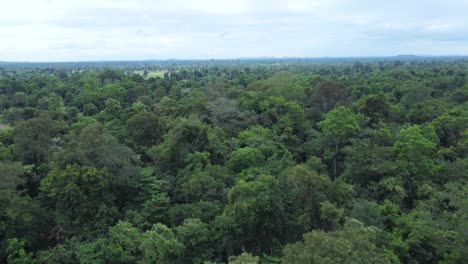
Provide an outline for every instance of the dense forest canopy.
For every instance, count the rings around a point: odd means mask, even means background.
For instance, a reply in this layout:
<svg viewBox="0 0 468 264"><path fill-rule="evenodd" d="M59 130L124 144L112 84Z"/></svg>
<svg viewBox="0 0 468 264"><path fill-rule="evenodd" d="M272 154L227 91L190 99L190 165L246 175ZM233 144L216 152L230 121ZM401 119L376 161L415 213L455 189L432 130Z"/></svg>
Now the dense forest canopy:
<svg viewBox="0 0 468 264"><path fill-rule="evenodd" d="M463 58L430 59L395 58L337 61L283 60L113 63L109 64L2 64L0 71L0 262L5 263L456 263L466 263L468 256L468 60Z"/></svg>

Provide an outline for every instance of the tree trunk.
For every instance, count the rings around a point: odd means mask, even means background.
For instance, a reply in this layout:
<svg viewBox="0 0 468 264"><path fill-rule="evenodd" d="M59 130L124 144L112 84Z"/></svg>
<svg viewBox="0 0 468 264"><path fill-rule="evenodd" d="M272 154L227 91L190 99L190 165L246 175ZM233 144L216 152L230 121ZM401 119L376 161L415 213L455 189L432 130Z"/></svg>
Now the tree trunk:
<svg viewBox="0 0 468 264"><path fill-rule="evenodd" d="M334 180L336 180L337 174L337 162L338 148L338 144L336 144L335 147L334 163Z"/></svg>

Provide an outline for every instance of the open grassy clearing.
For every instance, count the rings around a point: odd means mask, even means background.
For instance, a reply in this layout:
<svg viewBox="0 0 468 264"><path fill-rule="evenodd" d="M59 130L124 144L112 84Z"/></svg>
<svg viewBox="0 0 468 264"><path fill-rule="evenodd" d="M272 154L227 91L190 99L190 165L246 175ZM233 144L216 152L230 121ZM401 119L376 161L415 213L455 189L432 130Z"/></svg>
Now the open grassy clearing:
<svg viewBox="0 0 468 264"><path fill-rule="evenodd" d="M160 77L164 77L164 74L168 72L166 71L148 71L148 73L145 77L144 72L144 70L137 70L139 71L134 71L135 74L137 74L141 75L147 79L151 78L152 76L153 78Z"/></svg>

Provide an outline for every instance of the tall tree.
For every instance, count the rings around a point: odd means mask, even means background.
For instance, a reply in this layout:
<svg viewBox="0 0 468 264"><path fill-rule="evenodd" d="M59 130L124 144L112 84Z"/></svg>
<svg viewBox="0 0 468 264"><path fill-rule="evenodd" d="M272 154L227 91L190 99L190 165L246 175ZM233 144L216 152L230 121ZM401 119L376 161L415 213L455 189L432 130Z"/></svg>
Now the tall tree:
<svg viewBox="0 0 468 264"><path fill-rule="evenodd" d="M50 154L49 150L52 145L52 140L55 130L53 121L47 117L39 117L18 123L15 127L14 134L15 151L17 154L25 164L40 164L48 160Z"/></svg>
<svg viewBox="0 0 468 264"><path fill-rule="evenodd" d="M341 106L323 115L325 119L317 124L321 130L325 137L325 140L333 145L334 149L329 149L330 154L333 158L333 173L336 180L338 173L338 168L337 159L339 152L343 146L348 140L349 137L356 135L360 128L356 118L355 114L351 112L348 108Z"/></svg>

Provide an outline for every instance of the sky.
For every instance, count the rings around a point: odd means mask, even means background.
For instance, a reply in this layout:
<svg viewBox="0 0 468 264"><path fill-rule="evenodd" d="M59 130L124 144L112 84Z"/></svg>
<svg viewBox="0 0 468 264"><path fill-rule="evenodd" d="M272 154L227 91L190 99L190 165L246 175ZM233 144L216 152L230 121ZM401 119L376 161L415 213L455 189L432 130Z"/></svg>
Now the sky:
<svg viewBox="0 0 468 264"><path fill-rule="evenodd" d="M468 0L264 0L131 0L0 0L0 61L83 61L116 60L183 59L212 59L252 57L337 57L413 55L468 55Z"/></svg>

